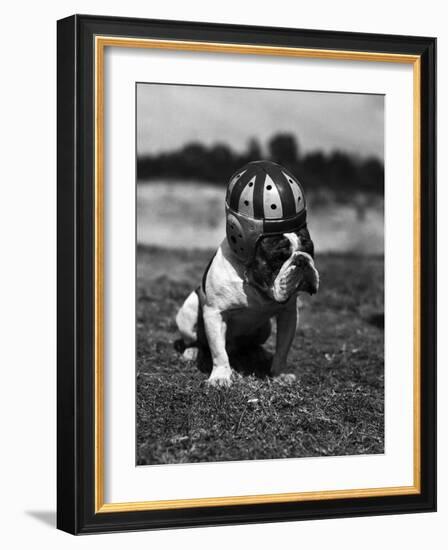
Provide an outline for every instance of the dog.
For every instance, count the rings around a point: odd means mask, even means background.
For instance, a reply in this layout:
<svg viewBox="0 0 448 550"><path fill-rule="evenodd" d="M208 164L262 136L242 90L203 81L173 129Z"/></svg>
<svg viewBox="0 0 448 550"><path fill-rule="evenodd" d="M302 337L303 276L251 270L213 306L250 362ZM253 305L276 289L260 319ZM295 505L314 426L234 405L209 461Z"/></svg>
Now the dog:
<svg viewBox="0 0 448 550"><path fill-rule="evenodd" d="M275 317L277 324L276 345L270 372L271 376L294 380L294 375L287 372L287 357L295 335L298 319L297 300L299 292L317 293L319 285L319 275L314 263L314 246L306 224L297 231L264 236L257 241L252 262L248 266L232 250L228 238L224 239L205 272L201 286L188 296L176 316L176 323L183 342L183 360L192 361L197 360L199 348L209 348L212 360L212 369L207 382L213 386L231 386L233 374L228 355L237 349L246 349L264 344L271 334L271 320Z"/></svg>

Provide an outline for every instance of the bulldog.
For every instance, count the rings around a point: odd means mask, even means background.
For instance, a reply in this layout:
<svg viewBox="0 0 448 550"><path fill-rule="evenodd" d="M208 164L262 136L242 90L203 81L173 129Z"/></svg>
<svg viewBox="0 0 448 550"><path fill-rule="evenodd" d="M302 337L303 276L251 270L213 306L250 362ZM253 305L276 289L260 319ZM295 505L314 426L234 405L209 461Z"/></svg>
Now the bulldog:
<svg viewBox="0 0 448 550"><path fill-rule="evenodd" d="M305 292L311 295L317 292L319 285L319 275L314 264L314 246L305 223L298 231L260 237L256 245L253 259L249 265L240 260L231 248L231 241L224 239L204 274L201 286L188 296L176 316L176 323L183 342L183 358L188 361L197 360L198 347L209 348L212 360L212 370L207 382L214 386L229 386L232 381L232 370L228 355L239 348L246 349L264 344L271 334L271 320L275 318L277 326L275 353L272 360L270 375L293 380L295 375L287 372L287 357L295 335L298 319L297 300L299 292Z"/></svg>

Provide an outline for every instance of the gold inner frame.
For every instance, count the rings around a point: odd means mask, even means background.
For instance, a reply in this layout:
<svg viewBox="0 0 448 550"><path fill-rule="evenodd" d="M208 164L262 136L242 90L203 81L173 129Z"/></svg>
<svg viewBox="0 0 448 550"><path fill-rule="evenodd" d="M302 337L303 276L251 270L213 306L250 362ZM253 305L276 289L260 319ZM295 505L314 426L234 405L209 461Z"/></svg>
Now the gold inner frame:
<svg viewBox="0 0 448 550"><path fill-rule="evenodd" d="M421 112L420 86L421 82L421 56L413 55L299 48L187 41L126 38L110 36L96 36L94 45L95 65L95 255L94 263L95 267L94 355L95 385L95 472L95 494L94 503L95 513L172 509L214 506L308 501L418 494L421 490L421 440L420 409L421 403L420 370L421 366L420 347L420 283L421 255L420 232L421 178L420 174L421 138L420 124ZM414 256L413 275L413 328L414 341L413 360L413 485L407 486L269 494L151 501L104 503L104 51L107 46L130 48L144 48L215 53L226 53L377 62L404 63L413 65L413 241Z"/></svg>

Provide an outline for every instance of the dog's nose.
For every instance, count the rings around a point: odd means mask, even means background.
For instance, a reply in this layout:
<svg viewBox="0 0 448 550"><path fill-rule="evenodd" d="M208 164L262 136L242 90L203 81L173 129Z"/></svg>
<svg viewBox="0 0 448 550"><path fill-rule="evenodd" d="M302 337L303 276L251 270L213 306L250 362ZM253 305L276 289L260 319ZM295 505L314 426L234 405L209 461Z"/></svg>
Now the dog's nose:
<svg viewBox="0 0 448 550"><path fill-rule="evenodd" d="M310 265L312 260L310 256L309 255L305 255L302 253L298 253L293 259L293 264L300 268L304 268Z"/></svg>

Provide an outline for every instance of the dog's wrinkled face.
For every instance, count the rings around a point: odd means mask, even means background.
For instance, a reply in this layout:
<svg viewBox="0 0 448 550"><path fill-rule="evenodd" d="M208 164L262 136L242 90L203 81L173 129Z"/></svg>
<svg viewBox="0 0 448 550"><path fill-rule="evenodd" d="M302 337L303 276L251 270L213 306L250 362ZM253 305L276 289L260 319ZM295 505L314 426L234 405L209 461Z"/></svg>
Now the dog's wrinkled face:
<svg viewBox="0 0 448 550"><path fill-rule="evenodd" d="M277 302L285 302L294 294L300 291L306 292L311 295L317 292L319 283L318 273L314 266L314 247L308 229L305 227L295 233L290 233L269 237L265 237L258 242L254 261L250 269L250 275L255 283Z"/></svg>

